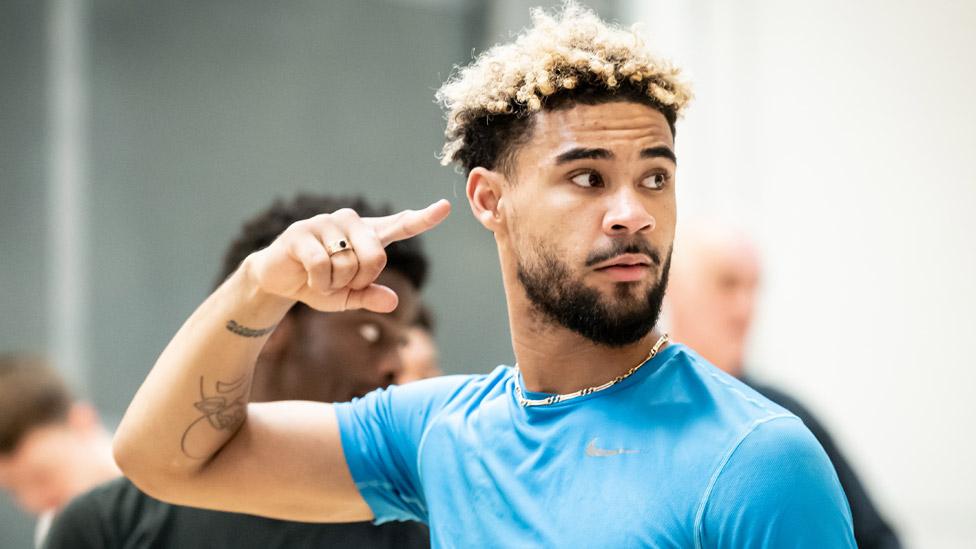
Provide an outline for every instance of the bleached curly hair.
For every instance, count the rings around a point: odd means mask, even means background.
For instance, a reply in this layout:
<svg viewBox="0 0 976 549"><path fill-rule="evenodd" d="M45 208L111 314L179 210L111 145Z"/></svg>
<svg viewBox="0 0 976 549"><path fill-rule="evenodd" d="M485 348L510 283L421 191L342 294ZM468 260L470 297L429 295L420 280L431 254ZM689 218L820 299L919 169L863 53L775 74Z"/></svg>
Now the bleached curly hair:
<svg viewBox="0 0 976 549"><path fill-rule="evenodd" d="M678 78L680 70L669 63L652 55L634 29L625 29L604 22L593 12L569 0L552 16L539 8L531 10L532 24L510 43L495 46L478 56L471 64L457 69L436 93L437 100L446 111L447 125L441 161L444 166L455 162L468 172L479 165L490 169L507 168L516 146L529 137L531 114L542 110L553 110L579 104L597 104L623 100L645 103L666 116L673 135L675 121L691 97L690 88Z"/></svg>

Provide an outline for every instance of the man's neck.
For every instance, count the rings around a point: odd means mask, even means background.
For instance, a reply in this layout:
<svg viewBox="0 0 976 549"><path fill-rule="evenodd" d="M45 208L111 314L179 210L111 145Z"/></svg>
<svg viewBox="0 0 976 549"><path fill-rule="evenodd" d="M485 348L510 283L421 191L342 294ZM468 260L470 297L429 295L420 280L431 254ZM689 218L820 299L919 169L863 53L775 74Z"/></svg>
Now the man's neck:
<svg viewBox="0 0 976 549"><path fill-rule="evenodd" d="M539 316L534 313L528 315L514 315L511 322L514 352L523 378L525 389L532 392L563 394L603 384L626 372L641 362L661 336L660 332L653 330L637 342L619 347L611 347L595 343L563 327L545 324L540 318L527 319ZM516 320L520 316L523 320Z"/></svg>

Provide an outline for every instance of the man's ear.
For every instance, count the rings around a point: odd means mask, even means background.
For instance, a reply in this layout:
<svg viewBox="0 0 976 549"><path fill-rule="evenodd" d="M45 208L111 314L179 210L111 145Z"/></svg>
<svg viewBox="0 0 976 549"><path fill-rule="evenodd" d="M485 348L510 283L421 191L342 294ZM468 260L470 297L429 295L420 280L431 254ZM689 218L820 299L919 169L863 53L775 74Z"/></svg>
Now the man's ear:
<svg viewBox="0 0 976 549"><path fill-rule="evenodd" d="M494 232L504 227L503 219L502 204L505 176L499 172L488 170L482 167L476 167L469 173L466 188L466 192L472 212L477 220L487 229Z"/></svg>

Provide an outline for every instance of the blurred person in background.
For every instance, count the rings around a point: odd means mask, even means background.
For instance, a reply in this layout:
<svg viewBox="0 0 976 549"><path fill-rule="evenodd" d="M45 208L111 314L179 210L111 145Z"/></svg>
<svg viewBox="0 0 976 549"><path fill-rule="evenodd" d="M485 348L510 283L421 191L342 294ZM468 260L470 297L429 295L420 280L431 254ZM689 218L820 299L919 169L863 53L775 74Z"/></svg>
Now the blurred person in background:
<svg viewBox="0 0 976 549"><path fill-rule="evenodd" d="M396 380L397 385L439 376L443 374L439 366L439 355L434 336L434 319L430 310L422 304L418 310L414 324L407 330L405 343L400 351L402 366Z"/></svg>
<svg viewBox="0 0 976 549"><path fill-rule="evenodd" d="M0 488L9 491L19 506L38 517L35 542L41 544L54 513L75 496L101 483L120 475L111 453L111 435L100 422L97 413L90 404L75 400L62 378L41 359L16 355L0 355Z"/></svg>
<svg viewBox="0 0 976 549"><path fill-rule="evenodd" d="M803 421L822 445L835 468L850 505L856 542L860 548L900 548L898 537L878 512L860 481L822 424L798 401L782 391L759 383L749 377L744 364L745 351L755 311L762 273L759 251L751 239L742 231L730 224L715 221L683 224L674 248L666 305L672 336L701 354L708 361L741 380L774 402L789 410Z"/></svg>
<svg viewBox="0 0 976 549"><path fill-rule="evenodd" d="M252 401L308 400L323 402L347 401L395 382L401 370L400 350L417 313L419 291L426 280L427 260L416 238L388 247L388 266L379 280L398 292L401 304L392 315L361 311L322 313L297 303L277 326L260 355L251 388L244 383L217 386L215 393L202 386L198 406L202 421L218 425L237 414L236 404L249 390ZM219 512L167 504L144 494L127 479L122 478L98 487L73 501L56 517L46 544L47 548L195 547L359 547L408 548L429 547L429 535L424 525L411 522L327 524L292 522L243 514ZM234 272L247 254L266 247L293 222L346 207L381 215L385 214L360 199L342 199L316 195L299 195L289 203L279 202L244 225L242 232L227 251L218 283Z"/></svg>

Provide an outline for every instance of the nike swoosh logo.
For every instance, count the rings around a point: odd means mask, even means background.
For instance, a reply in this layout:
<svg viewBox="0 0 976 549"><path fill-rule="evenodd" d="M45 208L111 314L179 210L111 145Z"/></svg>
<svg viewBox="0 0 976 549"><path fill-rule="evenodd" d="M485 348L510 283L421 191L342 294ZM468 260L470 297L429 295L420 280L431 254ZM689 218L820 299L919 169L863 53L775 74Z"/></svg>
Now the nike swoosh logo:
<svg viewBox="0 0 976 549"><path fill-rule="evenodd" d="M606 457L627 454L634 454L639 453L639 450L627 449L605 449L597 447L596 444L598 438L593 438L587 445L585 449L585 454L590 457Z"/></svg>

